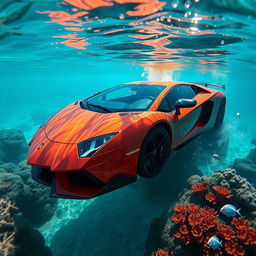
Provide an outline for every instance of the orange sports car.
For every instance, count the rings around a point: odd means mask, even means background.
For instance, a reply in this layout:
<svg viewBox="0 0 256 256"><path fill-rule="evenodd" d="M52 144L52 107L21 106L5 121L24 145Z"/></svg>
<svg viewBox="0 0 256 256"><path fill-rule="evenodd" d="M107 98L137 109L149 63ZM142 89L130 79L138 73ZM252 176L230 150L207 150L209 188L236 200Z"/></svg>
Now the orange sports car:
<svg viewBox="0 0 256 256"><path fill-rule="evenodd" d="M68 105L48 120L46 124L42 125L29 143L30 147L27 163L32 165L32 178L40 183L51 186L51 197L82 199L86 199L98 196L116 189L137 180L138 175L148 179L160 172L171 152L177 150L202 133L212 128L220 128L223 122L226 100L223 92L208 87L211 86L222 86L213 84L174 82L133 82L114 87L97 93L86 99Z"/></svg>

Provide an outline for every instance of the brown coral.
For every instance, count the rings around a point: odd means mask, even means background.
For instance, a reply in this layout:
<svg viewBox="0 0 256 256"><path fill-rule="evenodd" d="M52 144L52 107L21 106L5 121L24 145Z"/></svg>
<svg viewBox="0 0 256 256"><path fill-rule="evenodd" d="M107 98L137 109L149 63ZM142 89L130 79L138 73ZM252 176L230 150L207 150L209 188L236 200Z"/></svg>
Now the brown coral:
<svg viewBox="0 0 256 256"><path fill-rule="evenodd" d="M14 246L15 234L16 230L15 221L12 214L18 212L18 209L9 201L0 198L0 247L0 252L2 252L4 256L5 255L15 255L15 244Z"/></svg>

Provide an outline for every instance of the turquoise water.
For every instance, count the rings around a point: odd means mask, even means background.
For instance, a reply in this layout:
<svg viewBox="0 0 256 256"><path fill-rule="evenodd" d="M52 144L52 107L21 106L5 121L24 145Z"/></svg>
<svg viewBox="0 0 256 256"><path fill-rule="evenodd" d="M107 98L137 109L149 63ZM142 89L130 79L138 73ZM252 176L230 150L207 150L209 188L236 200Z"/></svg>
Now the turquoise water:
<svg viewBox="0 0 256 256"><path fill-rule="evenodd" d="M22 130L28 142L43 121L63 107L72 102L83 99L96 92L120 83L142 80L169 80L193 82L212 82L226 85L227 107L222 136L219 141L229 138L226 157L218 161L212 160L210 153L207 162L198 156L197 166L207 175L220 168L225 168L231 165L235 158L245 158L251 147L250 140L256 137L255 83L256 69L256 2L230 1L147 1L64 1L60 2L50 1L21 1L17 2L10 0L0 4L0 129L16 128ZM83 201L67 200L58 200L57 209L51 220L39 227L54 255L71 255L65 244L70 247L68 235L63 236L63 243L53 243L56 232L75 219L79 222L86 218L86 210L90 215L95 207L98 215L104 215L105 208L101 209L101 201L103 207L113 207L107 202L134 207L140 217L142 212L150 209L164 196L165 190L161 192L161 177L150 183L142 180L128 187L97 199ZM161 204L142 220L134 224L134 229L140 224L142 231L136 232L130 226L127 232L119 232L120 227L113 225L113 221L104 221L99 217L100 223L89 223L97 230L98 225L107 226L121 245L127 245L129 239L124 235L136 237L130 241L137 245L126 249L128 255L143 255L143 244L150 221L161 213ZM98 250L83 252L78 245L74 245L73 255L126 255L122 250L117 254L117 246L109 237L101 238L98 242ZM160 191L158 197L150 199L151 187ZM130 205L128 197L136 197L135 203ZM176 163L174 158L168 165L165 171ZM139 9L135 8L138 2L146 4ZM105 253L107 242L111 253ZM79 235L72 231L73 236ZM84 217L79 219L80 213ZM112 216L108 211L107 216Z"/></svg>

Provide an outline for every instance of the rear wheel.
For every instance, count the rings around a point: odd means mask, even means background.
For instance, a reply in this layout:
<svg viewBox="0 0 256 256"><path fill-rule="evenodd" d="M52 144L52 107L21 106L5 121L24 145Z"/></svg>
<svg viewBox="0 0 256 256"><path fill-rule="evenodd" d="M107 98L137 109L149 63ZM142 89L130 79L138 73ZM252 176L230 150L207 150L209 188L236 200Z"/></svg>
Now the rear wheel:
<svg viewBox="0 0 256 256"><path fill-rule="evenodd" d="M170 138L168 133L166 129L160 126L157 126L151 130L145 139L143 143L140 151L138 169L138 175L146 178L150 178L156 176L160 172L169 156L170 150Z"/></svg>
<svg viewBox="0 0 256 256"><path fill-rule="evenodd" d="M216 129L220 129L222 126L224 118L226 105L226 98L223 98L220 104L218 112L216 119L215 126Z"/></svg>

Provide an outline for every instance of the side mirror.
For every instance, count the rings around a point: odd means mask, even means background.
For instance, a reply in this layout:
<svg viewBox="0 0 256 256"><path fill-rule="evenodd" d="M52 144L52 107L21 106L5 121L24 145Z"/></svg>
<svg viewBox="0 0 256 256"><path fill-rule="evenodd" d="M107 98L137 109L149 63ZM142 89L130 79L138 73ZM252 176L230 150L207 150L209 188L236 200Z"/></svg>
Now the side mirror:
<svg viewBox="0 0 256 256"><path fill-rule="evenodd" d="M180 99L176 101L175 106L176 111L175 113L176 115L180 115L180 108L188 108L196 106L197 102L196 100L190 99Z"/></svg>

